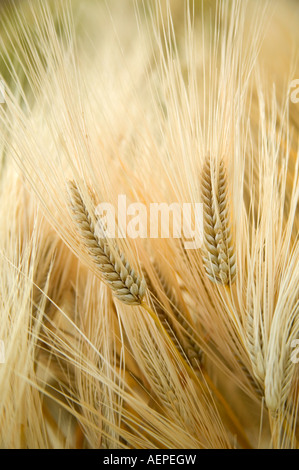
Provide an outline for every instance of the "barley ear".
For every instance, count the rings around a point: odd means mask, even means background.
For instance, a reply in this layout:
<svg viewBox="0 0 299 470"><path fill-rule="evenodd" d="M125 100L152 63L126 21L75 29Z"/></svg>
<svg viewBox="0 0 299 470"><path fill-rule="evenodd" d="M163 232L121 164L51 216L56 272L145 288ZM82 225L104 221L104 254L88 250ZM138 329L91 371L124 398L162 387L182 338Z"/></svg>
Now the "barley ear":
<svg viewBox="0 0 299 470"><path fill-rule="evenodd" d="M221 284L228 285L234 282L236 278L236 263L235 254L230 227L227 200L227 184L223 161L221 161L213 174L209 156L205 162L203 170L202 183L202 194L204 218L204 245L203 260L206 273L210 280Z"/></svg>
<svg viewBox="0 0 299 470"><path fill-rule="evenodd" d="M287 403L291 403L292 397L292 392L293 380L295 376L296 364L292 356L292 342L299 337L299 301L297 301L291 313L287 323L285 325L274 322L270 333L270 337L268 349L266 374L265 379L265 402L272 415L276 416L279 412L283 412Z"/></svg>
<svg viewBox="0 0 299 470"><path fill-rule="evenodd" d="M113 292L114 296L124 303L131 305L140 305L145 294L146 286L145 282L140 276L136 275L124 255L120 253L119 249L111 244L108 239L103 236L99 237L96 232L94 223L90 214L83 200L80 192L75 182L71 180L68 184L70 206L73 218L84 245L98 272L101 279L109 285Z"/></svg>

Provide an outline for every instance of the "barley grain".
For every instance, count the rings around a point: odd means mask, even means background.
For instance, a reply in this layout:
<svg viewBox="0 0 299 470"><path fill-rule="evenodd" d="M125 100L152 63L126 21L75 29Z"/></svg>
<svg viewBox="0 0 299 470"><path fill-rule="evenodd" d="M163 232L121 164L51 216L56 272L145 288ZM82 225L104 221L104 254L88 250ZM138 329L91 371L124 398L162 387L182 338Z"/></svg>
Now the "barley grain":
<svg viewBox="0 0 299 470"><path fill-rule="evenodd" d="M227 200L227 187L226 178L223 161L221 160L218 168L215 169L215 174L213 174L209 157L208 156L203 167L202 188L202 193L204 209L204 234L205 248L203 257L206 273L210 280L222 284L228 285L234 282L236 278L236 261L229 220Z"/></svg>
<svg viewBox="0 0 299 470"><path fill-rule="evenodd" d="M75 182L71 181L69 184L70 204L73 217L86 249L102 278L112 289L114 296L126 304L133 305L140 305L145 293L146 286L144 281L140 276L136 275L134 270L117 247L113 247L106 238L99 238L95 231L95 226L78 188Z"/></svg>

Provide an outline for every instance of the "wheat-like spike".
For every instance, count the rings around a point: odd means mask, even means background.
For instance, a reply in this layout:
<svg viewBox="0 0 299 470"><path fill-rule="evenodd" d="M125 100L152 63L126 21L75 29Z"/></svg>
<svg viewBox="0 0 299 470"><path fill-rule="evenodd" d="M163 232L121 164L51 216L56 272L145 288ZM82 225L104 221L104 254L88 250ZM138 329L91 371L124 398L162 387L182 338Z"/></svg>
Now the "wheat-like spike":
<svg viewBox="0 0 299 470"><path fill-rule="evenodd" d="M185 352L187 356L193 367L197 368L202 359L202 352L200 348L196 342L193 338L194 333L191 327L184 317L180 312L183 310L172 288L164 276L159 267L158 263L154 263L155 270L158 276L160 282L171 304L174 315L179 324L180 324L187 334L184 334Z"/></svg>
<svg viewBox="0 0 299 470"><path fill-rule="evenodd" d="M205 251L203 257L206 273L210 280L227 285L234 282L236 278L236 264L235 255L230 226L227 203L227 187L226 178L223 161L221 160L217 171L213 179L209 157L208 157L203 168L202 187L202 193L204 212L204 229Z"/></svg>
<svg viewBox="0 0 299 470"><path fill-rule="evenodd" d="M167 311L155 298L158 298L158 294L151 281L146 271L144 271L144 276L149 290L153 295L153 300L156 312L163 326L172 340L178 351L181 355L182 350L195 370L198 369L202 359L202 352L196 341L193 340L193 333L192 329L181 313L182 307L179 302L171 285L162 273L158 263L154 261L153 265L164 292L170 303L172 312L178 323L182 328L180 331Z"/></svg>
<svg viewBox="0 0 299 470"><path fill-rule="evenodd" d="M151 281L148 273L144 270L143 272L144 278L146 282L148 290L152 298L154 309L161 323L166 331L173 342L179 353L181 350L180 342L174 327L173 322L169 316L166 310L161 304L158 300L158 294Z"/></svg>
<svg viewBox="0 0 299 470"><path fill-rule="evenodd" d="M163 373L155 367L155 363L152 357L147 356L148 347L140 337L140 343L144 345L141 351L140 351L143 357L145 366L147 373L147 378L151 386L151 393L154 393L163 408L168 410L168 412L177 416L184 417L184 408L178 397L176 389L172 379L172 376L165 363L161 361L160 363ZM155 341L150 332L148 341L155 345ZM155 350L158 351L158 346Z"/></svg>
<svg viewBox="0 0 299 470"><path fill-rule="evenodd" d="M245 375L250 385L254 391L257 396L257 397L261 399L264 395L263 386L262 388L259 382L258 382L248 368L243 362L240 358L236 357L237 361Z"/></svg>
<svg viewBox="0 0 299 470"><path fill-rule="evenodd" d="M107 239L98 237L95 231L95 227L89 212L85 205L76 183L71 180L68 184L70 195L70 205L72 210L73 218L76 223L77 227L88 253L101 275L101 277L112 289L114 296L126 304L131 305L140 305L145 294L146 286L145 281L137 275L123 255L117 247L113 247L109 244Z"/></svg>
<svg viewBox="0 0 299 470"><path fill-rule="evenodd" d="M258 382L262 389L264 389L265 369L265 356L263 338L261 329L261 325L256 323L254 319L254 307L251 302L250 297L248 300L248 306L246 322L245 329L246 327L246 332L247 348L252 366L252 370L255 378Z"/></svg>
<svg viewBox="0 0 299 470"><path fill-rule="evenodd" d="M297 301L290 316L292 320L287 328L286 337L280 334L279 328L276 328L273 332L273 337L275 341L275 347L272 346L268 355L268 366L266 370L265 383L265 401L268 408L275 417L279 411L283 411L286 404L290 399L290 394L294 376L296 363L292 361L292 340L299 338L299 301Z"/></svg>

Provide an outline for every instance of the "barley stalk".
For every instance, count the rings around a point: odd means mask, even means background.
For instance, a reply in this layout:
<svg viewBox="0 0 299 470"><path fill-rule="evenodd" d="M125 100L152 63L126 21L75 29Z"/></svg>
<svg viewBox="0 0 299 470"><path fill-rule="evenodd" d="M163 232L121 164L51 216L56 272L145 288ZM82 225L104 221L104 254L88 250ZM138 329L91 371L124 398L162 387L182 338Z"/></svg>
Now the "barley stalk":
<svg viewBox="0 0 299 470"><path fill-rule="evenodd" d="M146 285L144 281L140 276L136 275L134 269L132 269L129 263L117 248L111 246L106 237L100 237L96 234L95 227L90 214L83 200L79 190L75 182L71 181L68 185L70 194L70 204L74 221L89 255L96 267L101 277L112 289L114 296L126 304L131 305L140 305L145 294Z"/></svg>
<svg viewBox="0 0 299 470"><path fill-rule="evenodd" d="M206 273L210 280L221 284L228 285L236 280L236 264L234 248L232 242L232 238L228 213L227 196L227 187L226 178L223 161L221 160L214 176L211 167L210 158L208 157L205 162L203 170L202 185L202 192L204 211L204 234L205 248L203 256L204 264Z"/></svg>

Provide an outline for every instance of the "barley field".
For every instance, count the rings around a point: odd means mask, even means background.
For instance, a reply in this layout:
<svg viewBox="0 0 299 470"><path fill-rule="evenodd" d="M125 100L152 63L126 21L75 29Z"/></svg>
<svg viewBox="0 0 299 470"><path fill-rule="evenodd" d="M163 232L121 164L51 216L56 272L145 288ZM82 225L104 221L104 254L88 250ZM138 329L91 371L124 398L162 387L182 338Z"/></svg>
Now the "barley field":
<svg viewBox="0 0 299 470"><path fill-rule="evenodd" d="M299 364L299 3L294 0L46 0L1 1L0 7L0 449L298 449Z"/></svg>

